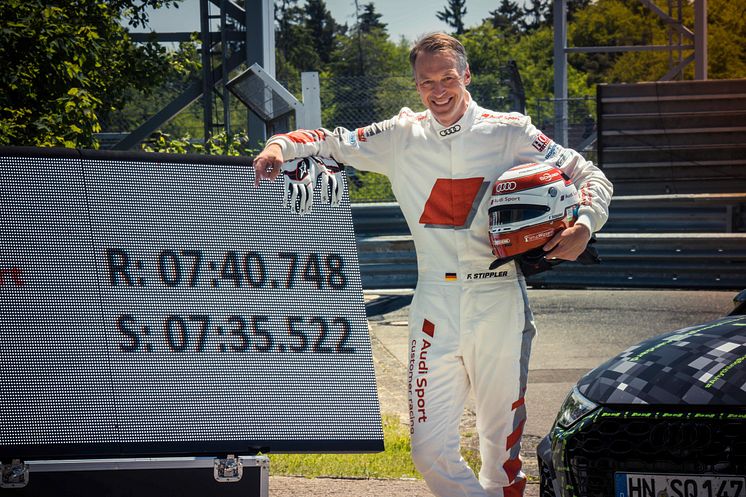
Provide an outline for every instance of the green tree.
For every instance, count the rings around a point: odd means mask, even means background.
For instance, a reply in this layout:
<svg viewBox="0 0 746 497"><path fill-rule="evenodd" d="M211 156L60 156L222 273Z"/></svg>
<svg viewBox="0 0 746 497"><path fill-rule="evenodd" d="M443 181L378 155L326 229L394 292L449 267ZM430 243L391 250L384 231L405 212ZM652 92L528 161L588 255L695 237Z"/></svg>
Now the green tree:
<svg viewBox="0 0 746 497"><path fill-rule="evenodd" d="M469 91L478 103L487 108L498 111L509 110L510 104L508 100L508 86L501 81L504 68L510 59L510 46L517 42L518 37L513 27L498 28L493 25L492 20L488 18L480 25L472 27L462 35L458 37L466 49L469 57L469 64L472 75L472 79Z"/></svg>
<svg viewBox="0 0 746 497"><path fill-rule="evenodd" d="M553 106L549 99L554 98L554 86L553 29L548 26L543 26L530 34L522 36L513 44L509 48L508 52L510 59L515 60L519 69L525 90L527 109L535 118L538 114L537 108L542 108L542 119L551 120L554 112ZM595 87L588 84L585 74L570 65L568 71L568 96L572 98L590 96L594 95ZM546 127L546 122L536 123L541 127Z"/></svg>
<svg viewBox="0 0 746 497"><path fill-rule="evenodd" d="M466 4L466 0L448 0L448 3L443 10L436 13L437 18L445 23L454 29L455 34L459 35L464 33L465 29L464 24L464 17L467 13Z"/></svg>
<svg viewBox="0 0 746 497"><path fill-rule="evenodd" d="M376 12L373 1L363 6L363 12L359 18L359 30L363 33L370 33L377 29L386 32L386 24L381 21L382 14Z"/></svg>
<svg viewBox="0 0 746 497"><path fill-rule="evenodd" d="M746 3L717 0L709 0L708 7L709 11L708 15L710 26L708 30L708 77L715 79L729 79L746 78ZM693 25L693 13L690 6L687 12L687 19L689 27ZM688 70L693 71L690 67Z"/></svg>
<svg viewBox="0 0 746 497"><path fill-rule="evenodd" d="M93 134L100 130L99 115L123 104L128 88L157 86L170 66L165 49L156 43L134 44L122 22L135 26L147 23L147 7L174 6L178 0L78 0L67 2L50 2L42 0L4 0L0 5L0 58L3 62L3 70L0 76L0 144L50 146L97 147Z"/></svg>
<svg viewBox="0 0 746 497"><path fill-rule="evenodd" d="M655 33L663 28L659 19L637 0L599 0L575 14L576 19L568 26L568 45L573 46L598 46L643 45L652 43L656 37ZM587 75L589 86L604 82L610 82L611 71L622 55L621 53L603 53L573 54L567 58L572 66ZM664 75L665 71L658 76Z"/></svg>
<svg viewBox="0 0 746 497"><path fill-rule="evenodd" d="M502 66L509 60L509 52L510 46L516 43L518 38L510 28L503 28L495 27L489 19L481 24L471 28L464 34L458 37L467 51L470 69L475 76L486 74L497 74Z"/></svg>
<svg viewBox="0 0 746 497"><path fill-rule="evenodd" d="M491 21L493 27L502 31L507 31L511 33L517 33L520 29L524 15L523 9L514 0L501 0L499 7L495 10L489 12L491 17L486 19Z"/></svg>
<svg viewBox="0 0 746 497"><path fill-rule="evenodd" d="M103 132L127 132L135 129L163 108L164 104L172 100L182 93L192 83L199 78L201 65L201 56L198 43L194 41L179 43L178 48L167 52L168 65L159 76L161 83L156 87L148 85L142 88L138 86L129 86L123 94L123 106L112 109L100 109L99 118ZM203 128L202 106L200 100L183 111L165 125L171 133L201 135Z"/></svg>
<svg viewBox="0 0 746 497"><path fill-rule="evenodd" d="M599 0L576 13L576 21L570 24L568 37L570 46L664 45L668 44L668 28L660 19L641 4L633 0ZM731 2L727 0L709 0L708 5L708 75L710 79L746 78L746 24L743 2ZM588 76L588 84L649 81L660 80L678 60L678 52L673 50L673 61L667 51L634 51L621 53L574 54L569 58L571 65ZM693 2L688 2L683 5L683 21L685 26L694 27ZM694 79L694 64L689 64L684 71L684 79ZM684 50L681 55L684 59L693 52Z"/></svg>
<svg viewBox="0 0 746 497"><path fill-rule="evenodd" d="M708 5L708 77L714 79L746 78L746 23L744 16L746 7L743 2L733 2L726 0L709 0ZM669 71L670 67L678 62L678 53L673 51L673 60L669 60L669 52L627 52L616 57L612 66L604 74L604 82L633 82L658 80ZM668 44L668 34L666 26L655 16L645 13L651 20L643 42L649 44L664 45ZM683 4L683 23L690 28L694 26L694 6L693 2ZM694 79L694 63L686 65L683 74L683 79ZM694 52L686 49L680 56L684 59ZM636 20L640 24L645 17L639 15ZM685 37L684 44L689 44Z"/></svg>
<svg viewBox="0 0 746 497"><path fill-rule="evenodd" d="M459 38L467 50L472 76L471 93L480 104L494 110L510 110L512 104L508 98L509 87L502 79L507 63L512 60L516 62L523 83L528 113L538 115L537 108L542 107L542 117L550 121L553 114L553 106L548 104L553 96L553 31L549 26L543 26L530 33L518 33L509 27L500 29L494 26L491 18L486 18L482 24L471 28ZM585 75L571 66L568 71L568 92L571 97L580 97L593 94L593 88L588 85Z"/></svg>
<svg viewBox="0 0 746 497"><path fill-rule="evenodd" d="M521 28L523 32L532 32L543 26L551 25L551 11L552 3L548 0L531 0L523 6L523 17L521 20Z"/></svg>
<svg viewBox="0 0 746 497"><path fill-rule="evenodd" d="M331 123L351 128L362 126L378 120L391 117L389 113L382 115L377 109L376 96L380 83L390 76L407 74L409 70L407 60L408 49L402 44L397 45L391 42L384 26L374 26L363 21L370 18L375 12L370 3L370 9L361 13L351 30L349 36L338 36L338 49L334 53L330 71L332 75L331 84L334 89L334 113L329 116Z"/></svg>
<svg viewBox="0 0 746 497"><path fill-rule="evenodd" d="M337 36L337 47L333 53L331 71L337 76L359 76L376 77L391 74L401 74L402 68L406 68L406 56L402 57L401 51L398 46L389 40L386 25L378 21L380 14L376 13L373 3L365 5L364 9L358 16L356 24L349 31L349 36Z"/></svg>
<svg viewBox="0 0 746 497"><path fill-rule="evenodd" d="M315 52L319 58L322 64L328 64L331 60L331 55L336 47L336 35L342 34L346 31L345 27L338 24L335 20L326 6L325 0L307 0L304 10L305 18L305 27L311 35L311 42Z"/></svg>
<svg viewBox="0 0 746 497"><path fill-rule="evenodd" d="M277 67L277 76L279 80L286 81L299 78L299 72L313 70L319 70L321 66L321 60L313 40L313 35L309 27L305 22L306 18L304 10L297 5L298 0L282 0L275 4L275 13L276 27L275 36Z"/></svg>
<svg viewBox="0 0 746 497"><path fill-rule="evenodd" d="M148 140L141 144L141 150L148 152L154 152L184 154L198 154L240 156L252 156L258 154L259 150L253 149L248 146L249 136L244 132L227 135L224 130L209 137L204 143L191 141L188 134L175 138L168 134L160 132L153 134Z"/></svg>

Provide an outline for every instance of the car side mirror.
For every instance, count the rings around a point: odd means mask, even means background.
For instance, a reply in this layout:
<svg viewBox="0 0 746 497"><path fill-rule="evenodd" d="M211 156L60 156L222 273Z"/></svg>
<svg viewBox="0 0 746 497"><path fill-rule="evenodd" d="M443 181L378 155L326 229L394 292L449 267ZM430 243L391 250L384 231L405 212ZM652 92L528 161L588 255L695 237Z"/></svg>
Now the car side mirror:
<svg viewBox="0 0 746 497"><path fill-rule="evenodd" d="M729 315L739 315L746 314L746 289L744 289L735 296L733 300L734 304L734 308Z"/></svg>

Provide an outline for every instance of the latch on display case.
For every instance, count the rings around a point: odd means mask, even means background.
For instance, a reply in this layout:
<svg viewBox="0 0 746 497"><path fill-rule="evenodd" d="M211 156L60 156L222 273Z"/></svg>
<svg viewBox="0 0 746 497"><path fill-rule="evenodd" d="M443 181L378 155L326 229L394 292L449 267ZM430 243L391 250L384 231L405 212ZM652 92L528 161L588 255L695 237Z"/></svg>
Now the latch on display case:
<svg viewBox="0 0 746 497"><path fill-rule="evenodd" d="M225 459L218 458L214 459L214 477L217 482L236 482L241 480L243 473L243 466L239 458L229 454Z"/></svg>
<svg viewBox="0 0 746 497"><path fill-rule="evenodd" d="M0 488L21 488L27 486L29 479L29 466L18 459L13 459L10 464L2 464L0 467L1 474L0 483Z"/></svg>

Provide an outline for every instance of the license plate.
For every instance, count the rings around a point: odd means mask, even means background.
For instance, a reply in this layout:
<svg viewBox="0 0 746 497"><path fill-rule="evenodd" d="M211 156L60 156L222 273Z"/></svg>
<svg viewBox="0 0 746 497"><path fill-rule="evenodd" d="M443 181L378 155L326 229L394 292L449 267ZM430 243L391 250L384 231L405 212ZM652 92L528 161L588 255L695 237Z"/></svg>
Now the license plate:
<svg viewBox="0 0 746 497"><path fill-rule="evenodd" d="M730 476L714 475L710 476L688 475L659 474L625 473L615 473L615 497L746 497L746 478L739 476Z"/></svg>

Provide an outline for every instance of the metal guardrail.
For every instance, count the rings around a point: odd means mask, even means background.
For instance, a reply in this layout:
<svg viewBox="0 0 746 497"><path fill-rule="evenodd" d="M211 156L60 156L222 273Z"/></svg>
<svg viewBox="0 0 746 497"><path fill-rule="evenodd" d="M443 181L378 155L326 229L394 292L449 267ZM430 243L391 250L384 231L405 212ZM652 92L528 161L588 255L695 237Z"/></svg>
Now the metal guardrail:
<svg viewBox="0 0 746 497"><path fill-rule="evenodd" d="M746 232L746 193L721 193L717 194L680 194L658 195L615 196L610 207L610 218L602 231L610 233L717 233Z"/></svg>
<svg viewBox="0 0 746 497"><path fill-rule="evenodd" d="M553 271L540 274L528 279L528 283L536 287L555 286L571 287L584 286L735 289L743 289L746 285L746 233L677 234L673 233L653 234L636 234L598 233L596 246L602 258L602 264L595 266L583 266L572 263L562 264Z"/></svg>
<svg viewBox="0 0 746 497"><path fill-rule="evenodd" d="M633 234L598 233L596 246L602 258L602 265L586 266L570 262L559 265L552 270L526 279L529 285L537 287L635 287L741 289L746 287L746 233L710 234ZM358 238L358 248L363 287L369 289L414 288L417 280L417 265L412 235L395 235Z"/></svg>
<svg viewBox="0 0 746 497"><path fill-rule="evenodd" d="M739 289L746 287L746 231L744 221L746 194L712 194L626 197L616 197L612 204L612 215L603 232L598 234L596 246L603 261L599 266L584 266L569 262L528 279L529 284L536 287L637 287ZM363 287L369 289L414 288L417 278L417 265L413 241L398 205L394 203L353 205L352 213L356 231Z"/></svg>

